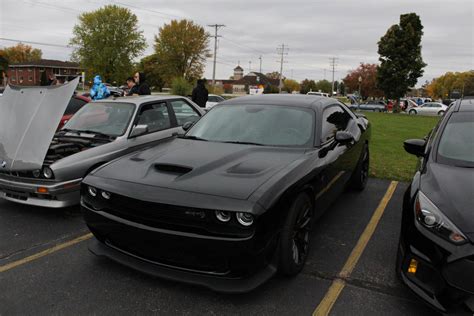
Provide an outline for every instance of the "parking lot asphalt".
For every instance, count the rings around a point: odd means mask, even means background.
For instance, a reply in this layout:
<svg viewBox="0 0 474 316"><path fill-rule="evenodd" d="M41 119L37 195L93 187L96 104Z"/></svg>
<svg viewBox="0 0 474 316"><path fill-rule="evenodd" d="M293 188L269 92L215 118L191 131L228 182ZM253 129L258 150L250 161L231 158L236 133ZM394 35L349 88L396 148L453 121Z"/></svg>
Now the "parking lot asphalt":
<svg viewBox="0 0 474 316"><path fill-rule="evenodd" d="M225 315L231 314L260 315L310 315L332 298L329 315L437 315L400 283L395 273L395 260L400 226L402 197L408 184L375 179L370 180L364 192L345 192L317 223L311 238L311 251L304 270L298 276L291 278L277 276L253 292L241 295L223 295L203 288L161 280L134 271L107 260L94 257L87 249L91 240L78 207L59 210L53 210L31 207L0 200L0 315L85 314L161 314L184 315L196 314ZM360 253L360 259L354 263L353 270L341 280L340 273L357 251L362 236L370 236ZM374 225L373 235L365 235L376 211L381 211L381 220ZM393 194L386 201L386 208L380 206L390 186L395 187ZM341 281L344 285L337 296L331 289ZM459 310L459 315L469 315Z"/></svg>

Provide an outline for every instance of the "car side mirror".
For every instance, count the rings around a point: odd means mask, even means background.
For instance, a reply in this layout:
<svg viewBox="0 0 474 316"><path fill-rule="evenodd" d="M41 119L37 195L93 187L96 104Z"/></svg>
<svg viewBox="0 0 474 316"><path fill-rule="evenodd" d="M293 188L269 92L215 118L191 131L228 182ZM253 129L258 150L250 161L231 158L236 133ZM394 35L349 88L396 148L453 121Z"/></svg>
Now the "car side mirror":
<svg viewBox="0 0 474 316"><path fill-rule="evenodd" d="M404 142L404 147L405 151L411 154L415 155L419 157L423 157L425 154L426 140L420 139L410 139L405 141Z"/></svg>
<svg viewBox="0 0 474 316"><path fill-rule="evenodd" d="M353 134L349 133L351 132L343 131L337 131L335 135L335 141L338 143L343 145L348 144L355 140Z"/></svg>
<svg viewBox="0 0 474 316"><path fill-rule="evenodd" d="M146 125L136 125L132 130L131 134L130 135L131 139L133 137L136 137L147 133L148 131L148 126Z"/></svg>
<svg viewBox="0 0 474 316"><path fill-rule="evenodd" d="M188 131L194 124L194 122L189 121L187 122L182 125L182 129L185 131Z"/></svg>

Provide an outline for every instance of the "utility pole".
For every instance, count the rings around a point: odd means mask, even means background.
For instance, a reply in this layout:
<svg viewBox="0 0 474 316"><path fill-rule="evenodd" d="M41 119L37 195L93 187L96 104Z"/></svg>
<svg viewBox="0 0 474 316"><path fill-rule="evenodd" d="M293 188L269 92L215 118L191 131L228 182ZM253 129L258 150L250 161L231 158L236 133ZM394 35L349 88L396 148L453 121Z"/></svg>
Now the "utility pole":
<svg viewBox="0 0 474 316"><path fill-rule="evenodd" d="M260 73L262 73L262 55L260 55L259 58L260 65L259 70Z"/></svg>
<svg viewBox="0 0 474 316"><path fill-rule="evenodd" d="M212 84L214 87L215 83L216 65L217 44L217 38L222 36L218 36L218 29L226 26L223 24L216 24L212 25L208 25L208 27L212 27L215 28L214 42L215 42L214 48L213 71Z"/></svg>
<svg viewBox="0 0 474 316"><path fill-rule="evenodd" d="M332 97L334 90L334 83L335 69L336 65L337 67L336 61L337 63L337 59L336 57L332 57L331 59L330 57L330 65L332 68L332 83L331 94L330 94Z"/></svg>
<svg viewBox="0 0 474 316"><path fill-rule="evenodd" d="M249 61L249 74L251 71L251 61Z"/></svg>
<svg viewBox="0 0 474 316"><path fill-rule="evenodd" d="M277 47L277 51L280 56L280 62L279 89L279 93L281 93L283 84L282 82L283 74L282 75L283 70L284 56L289 54L288 53L289 48L283 44L282 45Z"/></svg>

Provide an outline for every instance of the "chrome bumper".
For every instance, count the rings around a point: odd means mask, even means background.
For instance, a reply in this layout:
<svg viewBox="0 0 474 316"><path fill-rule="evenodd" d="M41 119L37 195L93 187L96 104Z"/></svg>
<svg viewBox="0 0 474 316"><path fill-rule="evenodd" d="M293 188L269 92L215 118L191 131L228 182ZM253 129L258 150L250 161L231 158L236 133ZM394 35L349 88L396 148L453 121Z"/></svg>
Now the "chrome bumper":
<svg viewBox="0 0 474 316"><path fill-rule="evenodd" d="M82 181L82 178L61 182L30 182L25 182L17 180L5 179L0 177L0 198L19 203L30 205L53 208L60 208L78 204L80 200L80 185ZM42 188L46 193L40 193L37 189Z"/></svg>

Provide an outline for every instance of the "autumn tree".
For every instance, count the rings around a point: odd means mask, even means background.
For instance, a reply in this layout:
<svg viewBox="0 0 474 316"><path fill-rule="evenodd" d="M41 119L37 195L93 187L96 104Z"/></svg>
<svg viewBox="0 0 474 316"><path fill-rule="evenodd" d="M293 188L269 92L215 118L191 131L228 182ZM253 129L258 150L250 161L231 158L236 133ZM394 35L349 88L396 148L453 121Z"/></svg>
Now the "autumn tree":
<svg viewBox="0 0 474 316"><path fill-rule="evenodd" d="M70 41L70 44L76 47L73 52L72 57L82 65L90 76L97 74L101 75L105 81L114 82L122 82L133 72L133 66L132 61L142 53L146 46L146 44L143 32L138 29L138 19L129 9L120 7L116 5L107 5L95 11L83 13L79 17L79 22L73 27L73 37Z"/></svg>
<svg viewBox="0 0 474 316"><path fill-rule="evenodd" d="M209 54L208 46L209 42L209 35L202 26L198 25L191 21L184 19L179 21L173 20L159 29L158 35L155 35L155 53L160 63L160 70L163 77L167 83L171 82L173 78L180 77L184 78L190 82L201 77L204 71L206 58Z"/></svg>
<svg viewBox="0 0 474 316"><path fill-rule="evenodd" d="M363 99L367 99L369 97L382 97L384 92L377 88L377 65L375 64L361 63L357 69L349 71L349 72L343 80L344 85L346 90L352 93L359 91L359 77L361 78L360 87L361 95Z"/></svg>
<svg viewBox="0 0 474 316"><path fill-rule="evenodd" d="M42 57L42 52L40 49L34 48L32 46L21 43L17 44L17 45L0 49L0 56L4 58L9 64L26 62L40 60Z"/></svg>
<svg viewBox="0 0 474 316"><path fill-rule="evenodd" d="M283 90L289 92L287 93L291 93L294 91L300 91L300 86L298 82L294 80L290 79L285 79L283 82Z"/></svg>
<svg viewBox="0 0 474 316"><path fill-rule="evenodd" d="M300 87L300 93L302 94L306 94L311 91L317 91L317 89L316 84L314 80L305 79L301 82Z"/></svg>
<svg viewBox="0 0 474 316"><path fill-rule="evenodd" d="M441 76L432 80L426 87L426 91L429 96L436 99L440 98L444 99L453 97L455 93L457 96L466 95L472 95L474 91L472 91L474 87L474 71L468 71L466 72L448 72Z"/></svg>
<svg viewBox="0 0 474 316"><path fill-rule="evenodd" d="M426 65L423 61L421 54L421 41L423 33L423 27L420 19L418 15L414 13L400 15L400 24L392 25L378 43L378 49L380 65L377 74L377 86L384 92L386 97L397 100L394 110L397 112L399 100L410 88L415 86L419 77L423 76L423 69Z"/></svg>

